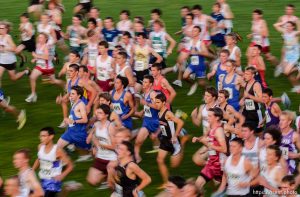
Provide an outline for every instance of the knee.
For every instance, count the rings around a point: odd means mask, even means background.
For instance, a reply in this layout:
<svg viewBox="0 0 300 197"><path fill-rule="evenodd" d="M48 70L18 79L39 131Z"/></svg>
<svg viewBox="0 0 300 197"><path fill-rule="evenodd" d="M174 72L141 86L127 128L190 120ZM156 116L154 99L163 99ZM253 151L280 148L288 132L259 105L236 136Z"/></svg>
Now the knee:
<svg viewBox="0 0 300 197"><path fill-rule="evenodd" d="M88 177L87 175L86 180L90 185L95 186L96 186L98 182L93 178L89 176Z"/></svg>
<svg viewBox="0 0 300 197"><path fill-rule="evenodd" d="M156 160L159 165L165 164L164 163L164 159L159 157L158 156Z"/></svg>

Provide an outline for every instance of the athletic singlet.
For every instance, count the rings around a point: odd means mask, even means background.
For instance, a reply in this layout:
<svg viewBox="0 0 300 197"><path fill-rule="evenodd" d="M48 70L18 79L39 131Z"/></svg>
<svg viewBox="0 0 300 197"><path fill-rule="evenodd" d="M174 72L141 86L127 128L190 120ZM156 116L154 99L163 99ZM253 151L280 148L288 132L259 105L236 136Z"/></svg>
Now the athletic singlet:
<svg viewBox="0 0 300 197"><path fill-rule="evenodd" d="M157 32L152 31L149 36L149 38L151 41L153 50L163 57L165 58L166 56L166 51L167 41L165 37L166 37L166 32L163 31Z"/></svg>
<svg viewBox="0 0 300 197"><path fill-rule="evenodd" d="M260 110L260 105L256 102L253 100L249 98L246 98L244 102L245 105L244 110L246 112L257 112L255 111ZM250 88L248 92L249 95L256 96L254 91L254 87L255 83L259 83L256 81L255 81ZM248 83L247 81L245 88L247 91ZM246 118L247 120L247 117Z"/></svg>
<svg viewBox="0 0 300 197"><path fill-rule="evenodd" d="M269 46L270 45L268 37L264 37L261 35L262 25L263 20L258 20L260 21L252 21L252 28L251 26L252 34L252 42L258 45L261 45L263 47Z"/></svg>
<svg viewBox="0 0 300 197"><path fill-rule="evenodd" d="M118 41L118 37L120 33L117 29L109 30L108 30L105 28L103 28L102 31L103 37L104 35L104 40L108 42L109 46L109 50L113 50L115 46L116 46Z"/></svg>
<svg viewBox="0 0 300 197"><path fill-rule="evenodd" d="M50 58L50 60L46 60L41 58L37 58L39 59L36 59L36 66L39 67L44 70L49 70L54 69L54 66L51 60ZM48 50L48 54L50 53L49 46L46 44L43 45L37 44L36 51L35 51L37 55L43 55L46 53L43 51Z"/></svg>
<svg viewBox="0 0 300 197"><path fill-rule="evenodd" d="M74 124L69 124L67 130L73 132L86 132L86 125L88 124L84 123L75 123L77 124L72 123ZM70 110L69 119L74 120L74 121L82 119L82 117L77 117L74 110L79 103L84 101L79 100L77 103L73 104Z"/></svg>
<svg viewBox="0 0 300 197"><path fill-rule="evenodd" d="M147 123L151 124L151 122L155 121L159 121L159 115L158 117L159 110L157 110L146 105L144 105L144 122L149 122ZM150 96L153 90L149 92L148 95L144 94L145 100L148 103L152 103Z"/></svg>
<svg viewBox="0 0 300 197"><path fill-rule="evenodd" d="M237 165L232 165L232 155L230 155L227 159L225 165L225 171L227 175L227 182L228 184L226 192L227 195L238 195L240 196L248 194L250 191L250 187L242 187L242 188L238 186L240 182L241 183L250 182L250 176L246 173L245 168L245 156L241 156Z"/></svg>
<svg viewBox="0 0 300 197"><path fill-rule="evenodd" d="M119 65L117 63L116 67L116 71L117 75L119 75L123 77L127 77L126 76L125 72L127 68L131 69L132 68L128 65L125 66L121 69Z"/></svg>
<svg viewBox="0 0 300 197"><path fill-rule="evenodd" d="M163 76L158 77L160 78L154 79L154 82L152 88L153 90L161 92L165 95L167 100L168 100L170 96L170 92L166 89L162 87L162 80L165 79Z"/></svg>
<svg viewBox="0 0 300 197"><path fill-rule="evenodd" d="M22 41L26 41L30 40L35 33L35 32L34 28L30 28L30 26L32 27L30 22L26 22L28 23L20 24L21 34L21 39ZM32 31L32 36L28 36L27 31Z"/></svg>
<svg viewBox="0 0 300 197"><path fill-rule="evenodd" d="M225 11L227 7L228 9L229 5L225 3L223 3L222 2L220 11L222 15L226 18L227 16L225 15L227 15ZM231 19L225 19L224 21L226 29L227 28L233 28L233 24Z"/></svg>
<svg viewBox="0 0 300 197"><path fill-rule="evenodd" d="M208 111L207 106L208 105L204 104L201 112L202 122L202 126L206 128L206 130L209 126L208 119ZM217 105L215 103L211 108L213 108Z"/></svg>
<svg viewBox="0 0 300 197"><path fill-rule="evenodd" d="M54 39L51 34L52 26L49 24L48 23L45 27L44 25L40 23L39 25L38 23L37 29L38 33L45 33L48 37L48 42L46 42L50 45L53 45L54 43Z"/></svg>
<svg viewBox="0 0 300 197"><path fill-rule="evenodd" d="M109 132L110 121L106 121L105 125L101 125L101 123L100 122L96 122L95 125L95 136L98 140L100 144L107 145L112 145ZM102 147L98 147L96 155L96 158L100 158L100 159L112 161L117 160L117 156L115 152L112 150L106 149ZM100 130L100 126L104 126L101 128Z"/></svg>
<svg viewBox="0 0 300 197"><path fill-rule="evenodd" d="M114 96L117 90L113 89L112 94L112 103L114 112L115 112L121 117L128 114L130 111L131 110L129 105L126 105L124 102L124 98L127 91L125 90L124 89L119 99L115 99ZM122 118L122 122L125 127L130 126L129 124L128 126L128 121L132 122L132 118L130 117L128 117L128 118L124 120Z"/></svg>
<svg viewBox="0 0 300 197"><path fill-rule="evenodd" d="M202 68L201 70L206 70L206 66L204 61L205 61L204 57L198 54L190 54L190 65L194 66L198 66ZM201 40L197 40L196 44L192 39L188 45L187 50L191 52L193 50L195 50L197 52L201 52L202 49L201 48L202 41Z"/></svg>
<svg viewBox="0 0 300 197"><path fill-rule="evenodd" d="M69 34L70 46L73 47L80 47L80 43L79 45L78 41L81 40L81 35L79 33L79 28L74 28L74 26L71 26L70 29Z"/></svg>
<svg viewBox="0 0 300 197"><path fill-rule="evenodd" d="M239 47L238 46L234 46L231 52L231 50L230 50L228 46L226 46L222 49L226 49L230 51L230 54L228 58L229 59L236 61L237 61L236 56L236 52L240 52L239 53L241 57L241 51Z"/></svg>
<svg viewBox="0 0 300 197"><path fill-rule="evenodd" d="M292 31L294 32L286 32L282 34L282 36L284 40L284 47L285 51L284 60L285 61L291 64L295 64L298 62L299 58L299 52L300 54L299 45L299 41L297 33L297 31Z"/></svg>
<svg viewBox="0 0 300 197"><path fill-rule="evenodd" d="M217 66L216 75L216 86L218 91L221 90L221 82L222 82L224 78L227 73L226 70L222 70L221 68L221 64L220 62Z"/></svg>
<svg viewBox="0 0 300 197"><path fill-rule="evenodd" d="M131 20L127 20L123 21L119 21L117 24L117 28L119 32L120 30L120 34L122 32L127 32L125 31L130 32L131 32L132 23Z"/></svg>
<svg viewBox="0 0 300 197"><path fill-rule="evenodd" d="M175 135L175 125L173 121L168 121L165 116L168 111L167 109L166 109L159 118L160 127L161 133L159 135L160 139L163 140L171 140L173 135Z"/></svg>
<svg viewBox="0 0 300 197"><path fill-rule="evenodd" d="M281 22L285 24L288 22L290 21L293 22L298 23L296 22L300 19L296 16L292 15L292 16L285 15L281 17ZM285 29L285 25L283 26Z"/></svg>
<svg viewBox="0 0 300 197"><path fill-rule="evenodd" d="M73 85L72 86L72 82L71 78L68 82L68 87L67 92L70 93L71 92L71 88L74 86L78 86L78 85L80 78L78 77Z"/></svg>
<svg viewBox="0 0 300 197"><path fill-rule="evenodd" d="M105 60L102 60L102 55L99 55L96 60L96 72L97 80L102 81L106 81L110 79L110 75L109 74L112 70L112 57L108 56L107 57Z"/></svg>
<svg viewBox="0 0 300 197"><path fill-rule="evenodd" d="M266 155L267 157L266 147L264 147L260 149L259 154L259 163L260 171L260 175L262 175L266 172L267 168L267 164Z"/></svg>
<svg viewBox="0 0 300 197"><path fill-rule="evenodd" d="M98 56L98 46L96 42L96 44L92 43L89 43L88 46L88 64L87 66L91 68L94 68L96 65L96 60Z"/></svg>
<svg viewBox="0 0 300 197"><path fill-rule="evenodd" d="M288 156L288 152L297 153L297 150L295 145L293 141L293 135L295 131L293 130L291 130L285 135L282 134L282 136L280 148L281 149L283 158L287 161L288 166L289 174L293 174L295 172L296 168L296 163L294 159L290 159Z"/></svg>
<svg viewBox="0 0 300 197"><path fill-rule="evenodd" d="M200 27L201 28L200 39L203 40L210 40L210 36L208 30L207 18L208 16L204 14L202 14L200 19L197 17L194 18L193 23L195 25Z"/></svg>
<svg viewBox="0 0 300 197"><path fill-rule="evenodd" d="M28 185L28 183L27 178L29 173L33 173L31 168L28 169L18 174L20 184L19 189L20 187L20 196L24 197L28 197L32 191L30 187L30 185Z"/></svg>
<svg viewBox="0 0 300 197"><path fill-rule="evenodd" d="M133 197L132 191L138 186L139 182L137 179L134 180L128 177L126 173L127 166L134 161L131 161L129 162L123 166L120 165L120 164L115 168L116 174L115 192L117 195L117 197Z"/></svg>
<svg viewBox="0 0 300 197"><path fill-rule="evenodd" d="M9 46L9 44L7 40L7 36L8 37L12 38L11 37L11 36L7 34L5 35L0 36L0 64L12 64L16 62L17 61L15 53L10 51L6 51L6 50L7 48L11 48L11 46ZM1 51L4 50L5 50L5 51Z"/></svg>
<svg viewBox="0 0 300 197"><path fill-rule="evenodd" d="M251 149L247 149L244 145L242 152L242 156L243 154L247 159L251 160L250 161L253 166L253 167L257 167L258 166L258 162L259 148L259 139L260 138L256 137L255 142L252 148Z"/></svg>
<svg viewBox="0 0 300 197"><path fill-rule="evenodd" d="M221 166L221 153L213 149L209 149L208 152L208 163L205 165L212 165L210 164L216 165L216 164ZM215 136L215 133L218 128L222 128L223 127L219 126L215 128L210 130L208 133L208 142L211 146L212 145L220 147L220 145L218 141Z"/></svg>
<svg viewBox="0 0 300 197"><path fill-rule="evenodd" d="M223 79L222 86L223 89L227 90L229 94L228 103L229 104L234 107L237 112L239 109L239 89L236 88L236 79L238 76L239 75L235 73L232 79L229 83L226 83L226 81L227 73Z"/></svg>
<svg viewBox="0 0 300 197"><path fill-rule="evenodd" d="M59 160L57 160L57 154L56 156L57 149L57 145L55 144L50 151L51 152L46 153L45 150L45 145L41 145L41 146L38 152L38 157L40 165L40 170L38 174L40 179L51 179L61 174L62 172L62 168L63 166L61 161Z"/></svg>
<svg viewBox="0 0 300 197"><path fill-rule="evenodd" d="M266 124L266 128L267 128L273 125L276 126L278 126L279 122L279 117L274 115L271 110L272 108L272 104L273 106L274 102L271 102L269 106L266 106L265 104L266 110L265 109Z"/></svg>
<svg viewBox="0 0 300 197"><path fill-rule="evenodd" d="M149 68L149 64L150 54L149 47L150 46L146 45L142 47L141 46L137 44L134 49L134 70L137 71L143 71Z"/></svg>
<svg viewBox="0 0 300 197"><path fill-rule="evenodd" d="M277 183L275 179L276 179L276 175L279 171L283 170L281 166L279 165L277 165L270 170L267 167L267 169L263 175L263 176L269 185L273 187L278 189L280 187L279 183ZM266 188L264 189L265 195L263 196L268 197L279 197L279 195L274 194L273 195L271 191Z"/></svg>

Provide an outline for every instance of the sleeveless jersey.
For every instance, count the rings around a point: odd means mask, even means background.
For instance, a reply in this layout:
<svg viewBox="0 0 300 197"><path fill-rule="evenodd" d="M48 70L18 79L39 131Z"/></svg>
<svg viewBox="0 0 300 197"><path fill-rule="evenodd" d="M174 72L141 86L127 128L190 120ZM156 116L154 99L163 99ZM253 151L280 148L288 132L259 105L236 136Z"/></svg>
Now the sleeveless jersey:
<svg viewBox="0 0 300 197"><path fill-rule="evenodd" d="M40 179L51 179L61 174L62 172L62 168L63 166L61 161L57 159L56 150L57 152L57 145L54 145L49 153L46 153L45 150L45 145L41 145L41 146L38 152L38 157L40 165L40 170L38 174Z"/></svg>
<svg viewBox="0 0 300 197"><path fill-rule="evenodd" d="M209 149L208 152L208 163L205 165L211 165L213 166L221 169L221 153L212 149ZM220 145L215 136L215 133L218 128L220 128L220 126L210 130L208 133L208 143L215 146L220 146Z"/></svg>
<svg viewBox="0 0 300 197"><path fill-rule="evenodd" d="M240 195L240 196L248 194L250 191L250 187L244 187L242 188L238 186L239 183L244 182L250 182L250 177L248 174L247 175L244 167L245 165L245 159L246 157L242 155L239 160L238 164L236 166L232 165L232 156L229 156L225 164L225 171L227 175L227 182L228 184L226 192L227 195Z"/></svg>
<svg viewBox="0 0 300 197"><path fill-rule="evenodd" d="M261 35L262 25L263 20L258 20L260 21L252 21L252 26L251 31L252 29L252 42L258 45L261 45L263 47L269 46L270 45L269 40L267 37L264 37Z"/></svg>
<svg viewBox="0 0 300 197"><path fill-rule="evenodd" d="M295 64L298 62L299 58L299 52L300 54L299 45L299 41L297 33L297 31L292 31L294 32L287 32L283 33L282 38L283 36L284 41L284 45L285 53L284 57L285 61L291 64Z"/></svg>
<svg viewBox="0 0 300 197"><path fill-rule="evenodd" d="M128 114L130 111L131 110L129 105L125 105L124 100L125 95L127 91L125 90L123 90L123 92L119 99L115 99L114 96L117 90L113 89L112 94L112 100L113 110L121 117ZM131 128L132 126L132 119L130 116L129 118L122 120L123 126L125 126L127 128Z"/></svg>
<svg viewBox="0 0 300 197"><path fill-rule="evenodd" d="M104 35L104 40L108 42L109 46L109 50L113 50L115 46L116 46L118 41L118 37L120 33L120 31L116 29L110 30L105 29L107 28L103 28L102 31L103 37Z"/></svg>
<svg viewBox="0 0 300 197"><path fill-rule="evenodd" d="M200 69L206 71L206 66L204 61L205 61L204 57L198 54L190 54L190 65L194 66L198 66L202 68ZM191 40L187 48L188 51L192 51L193 49L197 52L200 52L201 50L201 45L202 41L200 40L198 40L195 44L193 40Z"/></svg>
<svg viewBox="0 0 300 197"><path fill-rule="evenodd" d="M275 179L276 179L276 175L279 171L283 170L281 166L280 165L276 165L273 169L267 169L263 174L263 176L269 185L275 188L279 188L280 187L279 183L277 183ZM265 194L264 196L267 197L278 197L280 196L273 193L269 190L265 188L264 190Z"/></svg>
<svg viewBox="0 0 300 197"><path fill-rule="evenodd" d="M221 68L221 64L220 62L217 66L216 75L216 86L218 91L221 90L221 82L222 82L224 78L227 73L226 70L222 70Z"/></svg>
<svg viewBox="0 0 300 197"><path fill-rule="evenodd" d="M290 174L294 173L296 169L296 163L294 159L289 159L288 156L288 152L297 153L297 150L295 144L293 142L293 135L295 131L294 130L290 130L286 135L282 135L281 143L280 148L281 149L283 158L287 161L289 173Z"/></svg>
<svg viewBox="0 0 300 197"><path fill-rule="evenodd" d="M96 62L96 72L97 80L102 81L106 81L110 79L110 75L109 74L112 70L112 66L111 68L113 58L109 56L104 60L101 59L102 55L101 55L97 57Z"/></svg>
<svg viewBox="0 0 300 197"><path fill-rule="evenodd" d="M135 45L134 52L134 70L137 71L143 71L149 68L150 50L149 52L148 45L146 45L142 47L139 45Z"/></svg>
<svg viewBox="0 0 300 197"><path fill-rule="evenodd" d="M8 37L12 37L11 36L7 34L5 35L0 36L0 64L12 64L16 62L17 61L15 53L10 51L3 51L1 50L5 50L5 48L11 48L11 46L9 46L9 44L7 40Z"/></svg>
<svg viewBox="0 0 300 197"><path fill-rule="evenodd" d="M37 29L38 33L45 33L48 37L48 41L47 43L51 45L55 44L54 43L54 39L51 34L52 26L49 24L48 23L45 27L44 25L40 23L39 25L38 23Z"/></svg>
<svg viewBox="0 0 300 197"><path fill-rule="evenodd" d="M159 116L160 128L161 132L160 135L160 139L163 140L171 140L173 135L175 134L175 125L173 121L169 121L165 119L167 118L165 117L167 112L169 111L167 110L166 109L160 117Z"/></svg>
<svg viewBox="0 0 300 197"><path fill-rule="evenodd" d="M258 103L251 99L247 98L246 100L245 98L244 104L245 102L245 106L244 111L250 112L254 112L258 110L260 110L260 105ZM254 90L254 88L253 88L256 82L257 83L259 82L255 81L250 88L248 92L250 95L255 96L256 96ZM248 86L248 81L245 87L246 90Z"/></svg>
<svg viewBox="0 0 300 197"><path fill-rule="evenodd" d="M204 14L202 14L200 19L197 17L196 16L193 20L193 24L200 27L201 28L200 39L203 40L210 40L210 36L208 30L208 25L207 18L208 16Z"/></svg>
<svg viewBox="0 0 300 197"><path fill-rule="evenodd" d="M98 56L98 46L96 42L96 44L92 43L89 43L88 46L88 67L93 68L96 66L96 60Z"/></svg>
<svg viewBox="0 0 300 197"><path fill-rule="evenodd" d="M143 119L145 123L147 123L152 124L150 123L154 121L157 122L159 121L159 115L158 117L159 110L157 110L146 105L144 105L144 117ZM145 101L148 103L152 103L150 96L152 92L151 90L147 96L145 93L144 97L145 95Z"/></svg>
<svg viewBox="0 0 300 197"><path fill-rule="evenodd" d="M130 69L132 68L128 65L125 66L121 69L119 65L117 63L116 65L116 71L117 75L119 75L123 77L126 77L125 71L127 70L125 69Z"/></svg>
<svg viewBox="0 0 300 197"><path fill-rule="evenodd" d="M255 140L255 142L252 148L251 149L247 149L244 145L242 152L242 156L243 155L248 159L250 160L252 165L255 167L259 166L258 165L258 161L259 149L259 139L258 136Z"/></svg>
<svg viewBox="0 0 300 197"><path fill-rule="evenodd" d="M110 123L109 121L106 121L105 125L101 125L104 127L100 129L97 125L98 124L100 125L101 123L100 122L96 122L95 125L95 136L98 140L100 144L108 145L112 145L109 133L109 129ZM117 159L117 155L116 154L113 150L109 150L101 147L97 149L96 157L101 159L106 160L112 161Z"/></svg>
<svg viewBox="0 0 300 197"><path fill-rule="evenodd" d="M229 48L230 47L226 46L223 48L226 49L230 51L230 54L228 58L229 59L237 61L236 60L236 52L239 52L241 56L241 52L239 51L241 51L239 47L238 46L234 46L231 52L229 49Z"/></svg>
<svg viewBox="0 0 300 197"><path fill-rule="evenodd" d="M28 184L27 177L29 173L34 173L30 171L32 171L32 169L28 169L18 174L20 184L19 189L20 187L20 196L23 197L28 197L30 195L31 189L29 185Z"/></svg>
<svg viewBox="0 0 300 197"><path fill-rule="evenodd" d="M67 130L73 132L86 132L86 125L88 124L84 123L78 123L74 124L69 124ZM69 119L76 121L76 120L80 120L81 118L82 117L77 117L74 110L79 103L84 101L79 100L77 103L73 104L73 105L70 110Z"/></svg>
<svg viewBox="0 0 300 197"><path fill-rule="evenodd" d="M260 171L260 175L264 175L262 174L265 173L267 169L267 164L266 155L267 157L266 147L264 147L260 149L259 154L259 163Z"/></svg>
<svg viewBox="0 0 300 197"><path fill-rule="evenodd" d="M170 92L166 89L162 87L162 80L165 78L162 76L158 77L160 78L154 79L153 87L152 85L153 90L161 92L166 96L167 99L167 101L170 96Z"/></svg>
<svg viewBox="0 0 300 197"><path fill-rule="evenodd" d="M157 52L160 55L165 58L166 56L166 52L167 40L165 39L166 35L166 32L163 31L157 32L152 31L149 36L150 41L151 39L152 47L156 53Z"/></svg>
<svg viewBox="0 0 300 197"><path fill-rule="evenodd" d="M49 70L54 69L54 66L51 60L52 59L48 60L47 60L40 58L39 57L36 61L36 66L39 67L44 70ZM49 55L50 53L50 49L48 48L50 48L47 44L43 45L37 44L36 51L35 51L37 55L41 55L45 54L44 51L47 50L48 50Z"/></svg>
<svg viewBox="0 0 300 197"><path fill-rule="evenodd" d="M21 39L22 41L26 41L30 40L35 33L35 31L33 27L31 30L30 26L31 24L30 22L26 22L28 23L20 24L21 34ZM27 31L28 31L30 30L32 31L32 35L31 37L27 35Z"/></svg>
<svg viewBox="0 0 300 197"><path fill-rule="evenodd" d="M273 125L276 126L278 126L279 122L279 117L274 115L271 110L272 106L274 103L275 102L271 102L270 106L266 106L265 114L266 118L266 128L267 128Z"/></svg>
<svg viewBox="0 0 300 197"><path fill-rule="evenodd" d="M226 83L226 81L227 73L225 76L222 83L223 89L227 90L229 93L228 104L229 104L234 107L236 111L239 111L239 89L236 88L236 78L239 76L235 73L232 79L229 83Z"/></svg>
<svg viewBox="0 0 300 197"><path fill-rule="evenodd" d="M80 47L80 43L79 45L78 40L82 39L81 38L81 36L78 31L79 31L77 28L77 30L72 26L71 26L69 34L70 46L73 47Z"/></svg>

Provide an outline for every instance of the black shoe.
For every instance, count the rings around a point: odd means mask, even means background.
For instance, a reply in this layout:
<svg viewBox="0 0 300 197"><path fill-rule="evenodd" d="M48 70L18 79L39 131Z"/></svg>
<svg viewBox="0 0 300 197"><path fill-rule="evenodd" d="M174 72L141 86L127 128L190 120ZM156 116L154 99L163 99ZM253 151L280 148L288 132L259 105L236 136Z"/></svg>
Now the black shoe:
<svg viewBox="0 0 300 197"><path fill-rule="evenodd" d="M19 67L23 67L27 61L27 57L25 55L21 54L20 53L21 62L19 66Z"/></svg>

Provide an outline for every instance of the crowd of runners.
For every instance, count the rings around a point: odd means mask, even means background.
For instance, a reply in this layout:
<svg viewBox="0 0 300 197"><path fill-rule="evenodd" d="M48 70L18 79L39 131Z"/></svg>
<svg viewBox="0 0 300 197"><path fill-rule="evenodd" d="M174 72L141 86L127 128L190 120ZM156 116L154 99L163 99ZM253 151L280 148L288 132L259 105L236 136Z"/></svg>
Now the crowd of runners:
<svg viewBox="0 0 300 197"><path fill-rule="evenodd" d="M30 91L24 102L31 103L38 102L37 78L42 77L42 83L48 83L63 89L66 93L57 96L56 103L62 107L61 123L57 127L66 129L58 141L54 143L55 130L53 126L40 129L40 142L38 146L37 159L31 168L29 150L25 149L18 150L13 156L13 164L19 173L3 181L6 196L37 197L67 196L70 191L80 187L79 182L68 182L63 186L64 178L74 171L74 165L67 153L76 149L79 155L77 162L94 160L86 174L86 182L98 189L110 189L113 197L145 197L143 190L151 183L152 172L146 172L138 166L140 162L144 162L140 148L148 137L153 141L153 149L148 153L157 153L157 164L161 178L161 183L159 197L187 197L210 196L203 193L203 187L212 180L215 186L213 196L297 196L297 188L300 183L298 175L298 161L300 157L300 117L296 118L296 112L287 110L292 103L286 93L279 97L275 97L266 77L266 72L272 68L266 66L266 61L275 67L274 77L284 74L293 87L292 92L300 92L299 81L300 77L299 54L300 19L295 15L295 6L290 4L285 7L284 13L273 26L276 30L282 34L283 44L280 57L273 56L270 50L269 33L267 22L263 16L263 10L254 9L248 35L249 45L247 51L242 52L238 46L242 36L235 32L239 28L233 26L234 16L226 0L218 0L212 4L212 14L204 14L201 5L185 6L180 8L182 29L174 34L181 37L178 43L173 35L167 32L168 27L161 17L163 13L161 9L150 10L151 20L146 22L143 16L131 16L129 10L121 10L119 20L109 17L100 16L100 9L94 6L91 0L82 0L74 7L72 21L68 24L64 24L62 19L65 9L61 1L55 0L32 0L27 12L20 15L19 31L21 42L16 45L10 34L11 24L7 21L0 21L0 88L3 75L6 70L12 82L29 75ZM190 117L195 126L203 129L201 135L192 137L184 128L184 121L188 115L180 110L173 111L173 102L176 98L176 89L182 88L184 79L191 86L186 96L192 96L200 86L204 93L204 100L193 104L200 105L192 111ZM170 176L166 160L169 155L171 168L180 168L187 141L200 144L201 148L193 155L192 160L201 170L197 177L186 180L180 176ZM26 112L11 105L9 97L4 95L5 85L0 91L0 107L15 116L18 124L18 129L22 129L26 123ZM167 57L173 53L177 54L176 65L171 65ZM177 79L170 83L166 76L171 72L178 73ZM245 54L248 62L242 62L240 57ZM137 119L141 119L142 123L139 128L132 126L140 123ZM32 68L28 67L30 61L36 65ZM22 71L15 71L19 65Z"/></svg>

